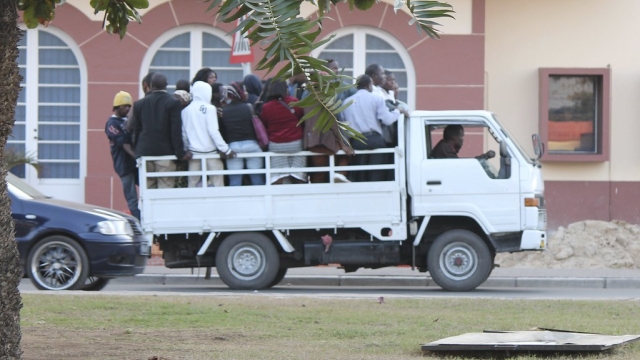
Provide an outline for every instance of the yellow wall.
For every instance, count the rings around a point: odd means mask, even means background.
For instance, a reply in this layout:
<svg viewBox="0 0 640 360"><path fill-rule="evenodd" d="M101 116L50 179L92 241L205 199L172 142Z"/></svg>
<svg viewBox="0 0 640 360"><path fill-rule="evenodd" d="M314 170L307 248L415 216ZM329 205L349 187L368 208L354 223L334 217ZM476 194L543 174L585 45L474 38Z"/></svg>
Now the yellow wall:
<svg viewBox="0 0 640 360"><path fill-rule="evenodd" d="M634 181L640 181L640 96L640 23L637 18L640 13L640 1L636 0L538 0L534 1L486 0L486 35L485 61L487 93L486 102L487 109L495 112L516 138L530 149L530 135L538 130L538 69L542 67L599 68L611 67L611 128L610 163L544 163L545 180Z"/></svg>

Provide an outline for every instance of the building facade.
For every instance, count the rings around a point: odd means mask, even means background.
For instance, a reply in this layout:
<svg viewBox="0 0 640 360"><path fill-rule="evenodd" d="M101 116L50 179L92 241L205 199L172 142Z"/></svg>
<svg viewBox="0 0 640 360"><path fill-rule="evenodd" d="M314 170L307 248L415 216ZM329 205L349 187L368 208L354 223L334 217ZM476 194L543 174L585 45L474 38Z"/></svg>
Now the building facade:
<svg viewBox="0 0 640 360"><path fill-rule="evenodd" d="M603 1L549 0L524 3L507 0L451 0L457 19L443 21L441 41L419 34L406 12L393 13L393 0L383 0L368 11L349 11L348 4L340 3L325 21L321 38L335 36L314 55L337 60L348 75L361 75L368 64L377 63L394 72L401 89L400 97L413 109L486 109L494 111L520 142L529 145L531 134L539 132L547 144L547 155L543 158L550 228L585 219L621 219L640 223L640 212L632 205L639 177L633 151L634 119L634 101L627 101L640 90L633 80L636 51L625 51L634 44L609 35L631 33L636 26L632 19L620 22L624 7L602 9ZM151 70L166 73L170 86L180 79L190 80L198 69L207 66L217 71L220 83L235 81L254 71L253 64L229 64L231 31L236 25L221 23L197 0L156 0L143 13L143 25L131 24L123 41L101 29L102 16L94 15L88 0L69 0L56 10L56 17L49 27L27 30L19 46L23 87L16 112L16 125L8 147L35 156L41 165L39 173L30 167L14 168L14 172L49 195L123 210L127 209L117 175L113 171L104 125L111 113L114 94L124 90L138 98L142 96L140 79ZM472 152L482 150L484 142L481 134L467 134L465 147ZM592 27L604 21L611 24L606 34L598 34ZM633 0L621 0L627 8L638 8ZM313 8L304 6L302 15L313 16ZM551 17L550 21L541 29L540 20ZM256 60L264 53L254 46Z"/></svg>

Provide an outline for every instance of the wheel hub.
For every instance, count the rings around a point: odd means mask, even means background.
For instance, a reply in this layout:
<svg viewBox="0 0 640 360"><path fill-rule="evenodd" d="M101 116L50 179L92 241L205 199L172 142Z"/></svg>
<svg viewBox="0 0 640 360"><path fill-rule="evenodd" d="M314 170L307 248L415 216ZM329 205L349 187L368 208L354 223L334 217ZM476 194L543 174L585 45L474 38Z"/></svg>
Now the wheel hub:
<svg viewBox="0 0 640 360"><path fill-rule="evenodd" d="M253 253L249 252L244 252L238 256L236 262L236 269L240 272L244 274L249 274L254 272L258 266L258 260Z"/></svg>
<svg viewBox="0 0 640 360"><path fill-rule="evenodd" d="M477 267L476 253L472 248L463 243L456 242L451 244L446 247L441 254L440 263L445 276L453 280L460 280L465 279L473 275Z"/></svg>
<svg viewBox="0 0 640 360"><path fill-rule="evenodd" d="M259 276L265 269L264 255L259 248L249 244L239 244L238 246L234 247L229 255L230 271L236 275L236 276L245 280L250 280Z"/></svg>
<svg viewBox="0 0 640 360"><path fill-rule="evenodd" d="M458 256L453 259L453 265L458 267L462 266L465 261L465 260L462 256Z"/></svg>

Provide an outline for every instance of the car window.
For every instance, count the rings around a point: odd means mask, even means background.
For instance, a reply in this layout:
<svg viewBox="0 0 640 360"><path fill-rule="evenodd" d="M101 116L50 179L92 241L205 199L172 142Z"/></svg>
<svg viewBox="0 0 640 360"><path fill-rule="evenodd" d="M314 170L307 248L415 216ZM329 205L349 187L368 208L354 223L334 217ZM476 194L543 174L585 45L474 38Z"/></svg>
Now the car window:
<svg viewBox="0 0 640 360"><path fill-rule="evenodd" d="M20 199L41 199L48 198L48 196L44 195L34 188L27 184L11 173L7 173L7 177L6 178L8 187L8 191L13 195Z"/></svg>

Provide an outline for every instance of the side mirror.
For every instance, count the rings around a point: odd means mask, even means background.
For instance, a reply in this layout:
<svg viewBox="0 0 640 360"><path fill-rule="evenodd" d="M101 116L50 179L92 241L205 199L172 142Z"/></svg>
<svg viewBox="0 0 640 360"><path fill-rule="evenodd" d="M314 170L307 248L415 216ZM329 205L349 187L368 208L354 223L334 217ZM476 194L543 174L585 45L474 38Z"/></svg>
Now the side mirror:
<svg viewBox="0 0 640 360"><path fill-rule="evenodd" d="M503 139L499 144L499 150L500 156L501 158L505 158L509 157L509 154L507 148L506 143Z"/></svg>
<svg viewBox="0 0 640 360"><path fill-rule="evenodd" d="M498 179L506 179L510 178L511 174L511 158L509 155L507 148L506 142L503 138L499 145L500 159L500 167L498 175Z"/></svg>
<svg viewBox="0 0 640 360"><path fill-rule="evenodd" d="M532 136L532 140L534 152L536 156L536 160L538 160L543 156L544 152L544 146L538 134L533 134Z"/></svg>

